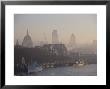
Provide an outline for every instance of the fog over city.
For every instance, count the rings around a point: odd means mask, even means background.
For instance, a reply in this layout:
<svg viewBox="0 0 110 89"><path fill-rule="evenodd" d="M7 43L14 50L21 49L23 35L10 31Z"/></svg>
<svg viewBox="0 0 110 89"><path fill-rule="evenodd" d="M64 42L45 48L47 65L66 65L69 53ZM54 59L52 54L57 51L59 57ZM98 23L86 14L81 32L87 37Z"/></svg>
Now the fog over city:
<svg viewBox="0 0 110 89"><path fill-rule="evenodd" d="M90 44L95 40L97 39L97 15L95 14L15 14L14 19L14 27L15 31L14 36L15 34L15 40L14 38L15 44L18 39L19 41L19 43L22 44L23 39L27 32L27 28L29 33L29 34L31 37L34 46L39 44L39 42L43 42L47 41L48 43L52 43L52 34L53 30L57 30L58 38L59 42L67 45L68 44L69 44L71 37L72 34L74 34L75 38L77 44Z"/></svg>
<svg viewBox="0 0 110 89"><path fill-rule="evenodd" d="M15 14L14 17L14 75L23 76L23 75L30 76L96 76L97 74L97 15L95 14Z"/></svg>

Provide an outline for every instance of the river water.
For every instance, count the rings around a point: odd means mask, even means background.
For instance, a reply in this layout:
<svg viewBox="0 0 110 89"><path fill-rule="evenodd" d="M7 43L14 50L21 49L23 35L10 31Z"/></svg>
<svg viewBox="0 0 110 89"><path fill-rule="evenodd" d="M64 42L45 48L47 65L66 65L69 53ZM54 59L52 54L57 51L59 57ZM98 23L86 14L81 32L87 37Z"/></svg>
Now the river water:
<svg viewBox="0 0 110 89"><path fill-rule="evenodd" d="M97 76L97 64L88 64L90 65L86 65L81 67L72 67L74 66L68 67L63 67L51 68L45 69L42 71L31 74L30 76Z"/></svg>

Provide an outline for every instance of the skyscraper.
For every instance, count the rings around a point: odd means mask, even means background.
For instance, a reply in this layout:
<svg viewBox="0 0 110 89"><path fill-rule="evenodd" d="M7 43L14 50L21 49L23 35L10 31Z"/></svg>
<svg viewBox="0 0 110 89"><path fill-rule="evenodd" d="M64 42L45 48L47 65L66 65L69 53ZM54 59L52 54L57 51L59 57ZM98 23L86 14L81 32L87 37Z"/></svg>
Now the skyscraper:
<svg viewBox="0 0 110 89"><path fill-rule="evenodd" d="M56 29L54 29L52 33L52 43L55 44L59 44L58 34Z"/></svg>
<svg viewBox="0 0 110 89"><path fill-rule="evenodd" d="M73 47L76 43L76 39L74 34L72 32L70 39L70 43Z"/></svg>
<svg viewBox="0 0 110 89"><path fill-rule="evenodd" d="M22 46L25 47L29 48L33 47L33 44L30 36L28 32L28 30L27 28L27 33L25 37L24 38L23 43L22 41Z"/></svg>
<svg viewBox="0 0 110 89"><path fill-rule="evenodd" d="M70 37L69 48L72 49L76 47L76 38L74 34L72 33Z"/></svg>

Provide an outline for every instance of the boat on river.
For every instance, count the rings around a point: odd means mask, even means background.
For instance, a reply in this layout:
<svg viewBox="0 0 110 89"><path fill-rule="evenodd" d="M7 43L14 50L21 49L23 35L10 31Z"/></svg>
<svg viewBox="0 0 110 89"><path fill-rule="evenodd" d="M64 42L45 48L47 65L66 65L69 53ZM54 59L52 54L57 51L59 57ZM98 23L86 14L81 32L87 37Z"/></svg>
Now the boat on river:
<svg viewBox="0 0 110 89"><path fill-rule="evenodd" d="M78 62L77 60L73 66L77 67L81 67L85 65L86 63L82 60L78 60Z"/></svg>

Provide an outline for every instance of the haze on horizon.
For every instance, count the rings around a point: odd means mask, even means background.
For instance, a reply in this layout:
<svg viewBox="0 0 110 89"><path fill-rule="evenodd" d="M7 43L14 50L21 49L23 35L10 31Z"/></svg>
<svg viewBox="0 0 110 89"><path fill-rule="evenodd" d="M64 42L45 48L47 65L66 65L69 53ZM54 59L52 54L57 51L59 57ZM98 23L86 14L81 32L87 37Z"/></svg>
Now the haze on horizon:
<svg viewBox="0 0 110 89"><path fill-rule="evenodd" d="M76 43L82 44L86 44L90 43L94 40L97 40L97 15L95 14L15 14L14 17L14 43L15 41L15 44L18 39L20 43L21 44L26 34L28 28L29 34L34 44L36 44L38 40L39 41L45 41L45 36L47 39L48 43L52 43L52 32L55 28L57 30L59 38L59 41L63 43L68 44L70 40L70 37L72 33L75 35L76 39Z"/></svg>

